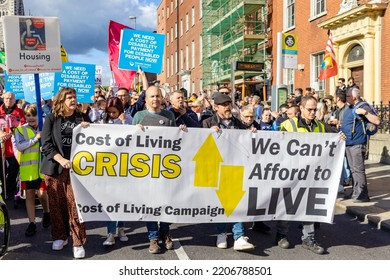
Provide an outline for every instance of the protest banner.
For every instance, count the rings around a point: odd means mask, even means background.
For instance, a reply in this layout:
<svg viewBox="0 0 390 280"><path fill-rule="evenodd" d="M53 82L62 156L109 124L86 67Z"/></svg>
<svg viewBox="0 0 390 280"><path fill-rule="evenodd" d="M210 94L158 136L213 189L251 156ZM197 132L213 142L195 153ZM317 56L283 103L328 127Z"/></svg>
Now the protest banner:
<svg viewBox="0 0 390 280"><path fill-rule="evenodd" d="M139 66L144 72L161 74L163 58L165 35L161 34L129 29L122 29L121 34L118 68L122 69L137 70Z"/></svg>
<svg viewBox="0 0 390 280"><path fill-rule="evenodd" d="M90 64L68 63L63 63L63 68L62 72L55 73L54 92L58 92L60 88L69 87L76 89L77 101L80 102L91 103L94 92L95 74L95 65Z"/></svg>
<svg viewBox="0 0 390 280"><path fill-rule="evenodd" d="M102 84L102 79L103 67L97 65L95 69L95 86L101 86Z"/></svg>
<svg viewBox="0 0 390 280"><path fill-rule="evenodd" d="M6 59L6 69L9 74L45 73L48 73L61 71L61 62L59 22L59 18L51 17L15 16L2 16Z"/></svg>
<svg viewBox="0 0 390 280"><path fill-rule="evenodd" d="M219 133L209 129L191 128L184 132L178 128L148 127L143 131L135 126L93 124L87 128L76 127L73 132L72 153L71 157L72 165L71 179L81 219L85 221L98 220L158 221L188 223L228 222L264 220L284 220L332 222L334 209L342 167L345 147L338 134L324 133L296 133L259 131L255 133L239 130L223 130Z"/></svg>
<svg viewBox="0 0 390 280"><path fill-rule="evenodd" d="M26 74L8 75L5 70L5 85L6 91L10 91L14 93L17 99L25 99L27 103L36 103L36 90L34 78L34 74ZM54 94L54 73L39 73L40 86L41 90L41 98L45 100L52 98Z"/></svg>

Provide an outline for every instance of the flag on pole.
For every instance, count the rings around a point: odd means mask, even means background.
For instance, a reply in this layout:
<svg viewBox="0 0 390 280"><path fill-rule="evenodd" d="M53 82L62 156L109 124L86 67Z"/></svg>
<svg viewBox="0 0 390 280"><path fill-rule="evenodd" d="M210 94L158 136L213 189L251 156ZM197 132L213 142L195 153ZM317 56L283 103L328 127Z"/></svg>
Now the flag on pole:
<svg viewBox="0 0 390 280"><path fill-rule="evenodd" d="M68 56L66 51L64 47L63 46L62 44L60 48L61 52L61 56L62 62L68 62Z"/></svg>
<svg viewBox="0 0 390 280"><path fill-rule="evenodd" d="M117 87L121 87L128 88L133 84L134 77L137 71L126 70L122 70L118 69L119 49L120 44L121 30L128 27L119 23L110 20L109 27L109 31L108 48L110 68L114 76L115 82Z"/></svg>
<svg viewBox="0 0 390 280"><path fill-rule="evenodd" d="M338 72L338 68L337 64L333 45L332 34L330 30L328 32L328 38L327 45L325 50L324 61L322 62L320 74L318 78L318 80L324 80L331 77L336 76Z"/></svg>

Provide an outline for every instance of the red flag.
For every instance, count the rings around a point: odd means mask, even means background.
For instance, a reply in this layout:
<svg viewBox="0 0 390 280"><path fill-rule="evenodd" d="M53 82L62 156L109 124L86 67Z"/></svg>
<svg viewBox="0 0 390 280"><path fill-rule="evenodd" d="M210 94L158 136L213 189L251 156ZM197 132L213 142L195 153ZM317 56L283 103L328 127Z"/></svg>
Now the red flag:
<svg viewBox="0 0 390 280"><path fill-rule="evenodd" d="M338 68L335 56L335 54L333 46L332 34L329 30L327 45L325 50L324 61L322 62L320 74L318 78L318 80L324 80L331 77L336 76L338 72Z"/></svg>
<svg viewBox="0 0 390 280"><path fill-rule="evenodd" d="M136 71L126 70L122 70L118 69L119 50L121 30L128 27L119 23L110 20L109 27L109 31L108 48L109 56L110 68L114 75L115 82L118 87L130 88L133 82Z"/></svg>

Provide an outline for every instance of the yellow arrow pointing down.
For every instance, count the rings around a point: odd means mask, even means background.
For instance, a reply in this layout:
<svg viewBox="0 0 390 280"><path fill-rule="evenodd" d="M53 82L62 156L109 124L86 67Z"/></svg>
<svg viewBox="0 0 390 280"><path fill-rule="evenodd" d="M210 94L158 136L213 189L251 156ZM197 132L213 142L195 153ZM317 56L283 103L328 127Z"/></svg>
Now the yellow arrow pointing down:
<svg viewBox="0 0 390 280"><path fill-rule="evenodd" d="M219 190L216 191L218 197L225 211L228 218L235 209L245 193L243 190L244 166L240 166L222 165L221 168L220 185Z"/></svg>
<svg viewBox="0 0 390 280"><path fill-rule="evenodd" d="M213 137L212 134L210 134L199 149L195 155L192 160L196 162L195 169L194 186L199 187L218 187L219 164L224 161L223 160Z"/></svg>

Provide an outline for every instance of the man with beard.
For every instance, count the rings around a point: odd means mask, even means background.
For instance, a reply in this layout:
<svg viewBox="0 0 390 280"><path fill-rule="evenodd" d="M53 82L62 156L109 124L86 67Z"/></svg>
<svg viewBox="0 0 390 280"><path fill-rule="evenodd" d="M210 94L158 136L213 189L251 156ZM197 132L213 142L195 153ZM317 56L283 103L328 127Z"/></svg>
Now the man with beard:
<svg viewBox="0 0 390 280"><path fill-rule="evenodd" d="M232 113L232 102L231 98L227 95L223 93L214 93L214 100L215 114L211 117L203 121L203 128L210 128L214 129L218 132L222 129L247 129L247 126L243 124L240 120L234 117ZM248 238L244 234L244 226L242 222L237 222L232 224L232 229L234 241L234 250L241 251L253 250L255 247L254 245L248 242ZM224 223L220 223L216 225L218 234L217 239L216 246L221 249L227 249L227 225ZM251 131L257 131L254 127Z"/></svg>

